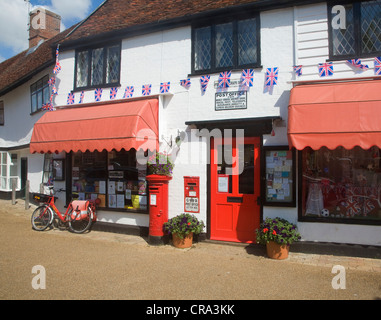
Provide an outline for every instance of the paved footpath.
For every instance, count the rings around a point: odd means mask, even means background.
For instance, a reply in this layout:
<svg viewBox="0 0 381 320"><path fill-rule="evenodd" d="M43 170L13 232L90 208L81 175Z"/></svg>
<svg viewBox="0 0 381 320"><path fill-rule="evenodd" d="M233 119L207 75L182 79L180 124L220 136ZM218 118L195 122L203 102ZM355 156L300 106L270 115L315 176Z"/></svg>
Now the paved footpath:
<svg viewBox="0 0 381 320"><path fill-rule="evenodd" d="M94 231L81 235L55 229L43 232L32 231L30 220L32 209L25 211L21 199L16 206L12 206L9 201L0 200L0 300L40 299L91 299L102 300L106 299L141 300L207 300L310 299L337 299L350 300L381 299L381 260L349 257L295 253L291 252L289 259L282 261L272 260L245 245L228 245L217 243L203 242L197 243L190 249L177 249L169 245L156 247L148 245L145 239L141 237ZM41 270L32 273L33 266L43 266L46 273L46 288L35 290L32 285L38 276L42 276ZM332 273L332 267L338 264L344 268L337 274ZM345 289L333 289L332 282L338 285L345 285ZM334 276L341 276L341 280L335 280Z"/></svg>

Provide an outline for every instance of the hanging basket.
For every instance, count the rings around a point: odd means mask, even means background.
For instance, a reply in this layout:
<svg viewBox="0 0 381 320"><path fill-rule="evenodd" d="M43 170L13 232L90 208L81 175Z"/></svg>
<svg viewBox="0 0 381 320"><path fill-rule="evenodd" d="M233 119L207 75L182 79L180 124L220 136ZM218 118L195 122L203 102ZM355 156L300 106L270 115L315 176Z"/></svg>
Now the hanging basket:
<svg viewBox="0 0 381 320"><path fill-rule="evenodd" d="M193 242L193 233L191 232L183 238L178 237L176 233L172 234L173 245L177 248L189 248L192 246Z"/></svg>
<svg viewBox="0 0 381 320"><path fill-rule="evenodd" d="M288 258L289 252L289 245L282 245L272 241L269 241L266 245L267 254L269 258L279 260L283 260Z"/></svg>

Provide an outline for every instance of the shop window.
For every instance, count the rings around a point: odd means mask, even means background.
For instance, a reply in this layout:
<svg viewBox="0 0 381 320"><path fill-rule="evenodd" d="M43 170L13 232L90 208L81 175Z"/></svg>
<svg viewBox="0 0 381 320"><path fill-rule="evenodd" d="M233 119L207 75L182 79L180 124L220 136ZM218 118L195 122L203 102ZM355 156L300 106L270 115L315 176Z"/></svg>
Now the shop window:
<svg viewBox="0 0 381 320"><path fill-rule="evenodd" d="M51 154L45 154L44 157L44 162L43 173L42 182L43 184L48 186L53 185L53 155Z"/></svg>
<svg viewBox="0 0 381 320"><path fill-rule="evenodd" d="M77 89L113 86L118 85L120 80L120 63L121 49L120 44L77 51L76 56L75 89Z"/></svg>
<svg viewBox="0 0 381 320"><path fill-rule="evenodd" d="M128 151L123 150L119 152L114 151L110 152L105 151L101 152L82 152L74 153L72 159L72 197L81 200L100 198L101 202L100 207L105 208L131 211L136 212L147 213L147 199L146 166L140 166L136 160L136 151L132 150Z"/></svg>
<svg viewBox="0 0 381 320"><path fill-rule="evenodd" d="M48 83L49 79L48 75L47 75L36 82L32 84L30 88L31 94L31 113L37 112L37 111L41 110L43 105L44 105L50 101L50 88Z"/></svg>
<svg viewBox="0 0 381 320"><path fill-rule="evenodd" d="M379 148L373 147L367 151L359 147L349 150L340 147L332 151L326 148L315 151L309 148L303 149L301 159L302 164L301 213L301 219L307 221L338 222L343 222L347 221L351 223L374 222L378 224L381 222L381 153Z"/></svg>
<svg viewBox="0 0 381 320"><path fill-rule="evenodd" d="M333 22L328 24L329 28L330 40L330 59L338 58L342 59L349 58L347 59L375 56L381 54L381 40L380 36L381 30L380 18L381 14L381 0L375 1L365 1L359 2L337 3L345 10L337 11L333 10L336 4L328 6L329 21ZM339 19L341 16L341 22Z"/></svg>
<svg viewBox="0 0 381 320"><path fill-rule="evenodd" d="M248 19L228 21L211 25L198 26L193 29L193 64L192 68L194 73L209 72L216 72L225 70L229 68L255 67L260 65L259 52L259 16L257 15Z"/></svg>

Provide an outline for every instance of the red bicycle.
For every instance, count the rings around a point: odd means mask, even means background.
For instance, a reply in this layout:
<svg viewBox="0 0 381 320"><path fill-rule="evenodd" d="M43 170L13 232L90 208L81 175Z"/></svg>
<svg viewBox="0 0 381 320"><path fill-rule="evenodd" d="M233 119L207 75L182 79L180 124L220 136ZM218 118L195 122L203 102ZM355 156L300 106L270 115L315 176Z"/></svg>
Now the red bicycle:
<svg viewBox="0 0 381 320"><path fill-rule="evenodd" d="M53 222L56 218L59 224L63 224L67 226L69 230L75 233L83 233L91 227L93 221L96 221L96 207L99 203L99 199L82 201L78 200L72 201L67 208L66 213L61 213L57 208L54 203L57 198L54 196L52 187L51 190L51 195L41 194L37 193L32 196L37 201L43 204L36 208L32 214L31 221L33 229L37 231L43 231L53 224ZM61 188L58 192L64 191Z"/></svg>

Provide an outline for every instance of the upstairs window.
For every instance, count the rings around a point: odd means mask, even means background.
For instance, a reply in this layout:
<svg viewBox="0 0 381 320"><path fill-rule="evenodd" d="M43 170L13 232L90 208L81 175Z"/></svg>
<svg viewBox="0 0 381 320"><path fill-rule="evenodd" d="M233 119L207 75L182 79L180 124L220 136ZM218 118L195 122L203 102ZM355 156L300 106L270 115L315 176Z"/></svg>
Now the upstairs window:
<svg viewBox="0 0 381 320"><path fill-rule="evenodd" d="M49 79L49 75L47 75L42 78L36 82L32 84L30 89L31 93L31 113L34 113L42 109L42 106L46 104L50 101L50 88L48 83Z"/></svg>
<svg viewBox="0 0 381 320"><path fill-rule="evenodd" d="M328 6L329 25L330 42L329 46L330 54L330 59L339 59L356 58L377 56L381 54L381 0L375 1L353 2L344 3L340 2Z"/></svg>
<svg viewBox="0 0 381 320"><path fill-rule="evenodd" d="M198 26L193 28L193 54L192 73L216 72L228 69L233 69L245 67L255 67L260 65L259 14L247 19L229 21L222 23L218 23L211 25Z"/></svg>
<svg viewBox="0 0 381 320"><path fill-rule="evenodd" d="M5 123L4 106L4 102L2 101L0 101L0 126L3 126Z"/></svg>
<svg viewBox="0 0 381 320"><path fill-rule="evenodd" d="M77 50L76 54L75 89L91 88L113 86L119 84L120 78L120 61L121 51L120 44L110 46L81 50Z"/></svg>

